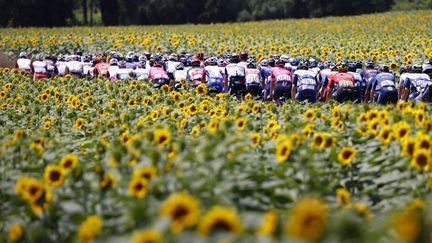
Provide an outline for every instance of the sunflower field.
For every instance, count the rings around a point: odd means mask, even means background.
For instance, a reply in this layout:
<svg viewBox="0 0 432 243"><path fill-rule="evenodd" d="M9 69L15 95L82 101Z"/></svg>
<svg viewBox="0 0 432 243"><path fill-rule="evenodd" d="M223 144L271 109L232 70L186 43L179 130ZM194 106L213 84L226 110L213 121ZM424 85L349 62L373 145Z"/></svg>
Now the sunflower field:
<svg viewBox="0 0 432 243"><path fill-rule="evenodd" d="M432 212L428 200L432 187L432 178L429 171L432 161L432 109L429 104L400 102L395 106L379 106L375 104L299 103L290 101L279 107L272 103L259 101L248 95L243 102L225 94L209 95L205 86L188 87L182 92L170 91L168 85L156 90L149 82L128 81L114 82L102 79L76 79L69 76L37 81L13 69L3 68L0 73L0 242L427 242L431 242ZM354 17L260 22L256 23L185 26L43 29L1 29L0 50L12 54L25 50L32 53L51 52L63 53L78 46L86 51L107 50L197 51L222 52L244 48L263 56L276 52L330 58L370 58L400 64L431 57L432 45L431 33L427 28L432 19L432 11L418 11Z"/></svg>

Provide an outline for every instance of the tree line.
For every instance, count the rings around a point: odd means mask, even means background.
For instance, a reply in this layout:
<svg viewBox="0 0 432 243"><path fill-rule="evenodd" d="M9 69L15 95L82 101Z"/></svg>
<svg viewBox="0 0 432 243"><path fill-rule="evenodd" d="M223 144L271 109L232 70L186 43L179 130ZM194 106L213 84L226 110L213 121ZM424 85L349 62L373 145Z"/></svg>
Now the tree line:
<svg viewBox="0 0 432 243"><path fill-rule="evenodd" d="M292 18L305 18L329 16L344 16L387 11L393 9L401 10L406 9L419 9L432 8L432 0L181 0L81 0L77 1L71 0L0 0L0 26L6 27L33 26L59 26L82 25L92 25L96 23L94 16L98 16L100 22L105 25L132 25L199 23L228 22L271 19Z"/></svg>

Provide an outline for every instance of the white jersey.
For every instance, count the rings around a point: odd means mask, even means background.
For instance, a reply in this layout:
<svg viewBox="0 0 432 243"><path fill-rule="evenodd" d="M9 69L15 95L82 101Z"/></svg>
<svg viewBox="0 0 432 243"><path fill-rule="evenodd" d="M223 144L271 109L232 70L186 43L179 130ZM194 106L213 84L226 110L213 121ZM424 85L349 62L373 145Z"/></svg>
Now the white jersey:
<svg viewBox="0 0 432 243"><path fill-rule="evenodd" d="M117 74L118 69L119 71L119 67L117 66L110 66L108 69L109 77L111 81L112 81L116 80Z"/></svg>
<svg viewBox="0 0 432 243"><path fill-rule="evenodd" d="M313 67L315 68L310 68L309 70L315 73L315 77L321 70L321 69L317 67Z"/></svg>
<svg viewBox="0 0 432 243"><path fill-rule="evenodd" d="M167 73L172 74L174 74L175 70L176 72L176 68L180 63L181 62L172 61L167 61L166 65Z"/></svg>
<svg viewBox="0 0 432 243"><path fill-rule="evenodd" d="M182 80L186 80L187 75L187 71L190 69L185 69L183 70L176 70L174 73L174 79L176 83L178 83Z"/></svg>
<svg viewBox="0 0 432 243"><path fill-rule="evenodd" d="M45 62L41 61L37 61L33 62L33 67L34 73L45 73L43 74L47 73L47 64Z"/></svg>
<svg viewBox="0 0 432 243"><path fill-rule="evenodd" d="M21 70L24 70L28 72L31 72L31 60L26 58L19 58L17 61L17 68Z"/></svg>
<svg viewBox="0 0 432 243"><path fill-rule="evenodd" d="M242 61L237 64L238 65L245 68L246 70L248 63L244 61Z"/></svg>
<svg viewBox="0 0 432 243"><path fill-rule="evenodd" d="M363 79L362 78L360 74L361 73L353 72L348 72L348 73L353 75L355 82L361 84Z"/></svg>
<svg viewBox="0 0 432 243"><path fill-rule="evenodd" d="M76 74L81 75L83 74L83 64L79 61L70 61L66 64L68 68L70 73L72 74Z"/></svg>
<svg viewBox="0 0 432 243"><path fill-rule="evenodd" d="M140 68L136 68L133 72L137 80L143 80L148 79L149 75L148 74L148 69Z"/></svg>
<svg viewBox="0 0 432 243"><path fill-rule="evenodd" d="M212 80L220 80L224 78L224 76L223 69L217 66L207 66L206 68L205 66L206 77L207 81Z"/></svg>
<svg viewBox="0 0 432 243"><path fill-rule="evenodd" d="M133 69L129 68L119 68L116 73L117 79L118 80L125 80L129 79L128 80L132 79L131 74L133 73Z"/></svg>
<svg viewBox="0 0 432 243"><path fill-rule="evenodd" d="M55 63L57 70L57 75L62 76L66 75L69 71L68 70L67 63L63 61L59 61Z"/></svg>
<svg viewBox="0 0 432 243"><path fill-rule="evenodd" d="M421 93L422 92L426 89L426 87L432 84L432 83L429 76L427 74L421 73L409 73L406 77L405 81L404 82L404 87L412 90L416 90L416 91Z"/></svg>
<svg viewBox="0 0 432 243"><path fill-rule="evenodd" d="M47 64L47 71L50 73L54 73L55 69L55 66L53 61L48 59L43 61Z"/></svg>
<svg viewBox="0 0 432 243"><path fill-rule="evenodd" d="M245 76L245 70L246 70L243 66L236 64L230 64L226 66L225 70L225 74L229 81L232 78L244 78Z"/></svg>
<svg viewBox="0 0 432 243"><path fill-rule="evenodd" d="M87 62L84 62L82 63L83 67L83 75L86 76L93 76L93 71L94 67L92 67L92 64Z"/></svg>

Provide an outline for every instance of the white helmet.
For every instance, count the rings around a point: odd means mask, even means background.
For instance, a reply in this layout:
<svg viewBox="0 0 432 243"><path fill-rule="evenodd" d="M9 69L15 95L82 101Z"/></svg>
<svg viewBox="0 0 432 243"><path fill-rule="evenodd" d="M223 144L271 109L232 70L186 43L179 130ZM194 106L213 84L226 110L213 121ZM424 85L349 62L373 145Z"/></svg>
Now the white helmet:
<svg viewBox="0 0 432 243"><path fill-rule="evenodd" d="M112 65L118 65L118 60L114 58L112 58L111 60L110 58L109 64Z"/></svg>
<svg viewBox="0 0 432 243"><path fill-rule="evenodd" d="M28 54L25 52L21 52L20 51L19 58L28 58Z"/></svg>

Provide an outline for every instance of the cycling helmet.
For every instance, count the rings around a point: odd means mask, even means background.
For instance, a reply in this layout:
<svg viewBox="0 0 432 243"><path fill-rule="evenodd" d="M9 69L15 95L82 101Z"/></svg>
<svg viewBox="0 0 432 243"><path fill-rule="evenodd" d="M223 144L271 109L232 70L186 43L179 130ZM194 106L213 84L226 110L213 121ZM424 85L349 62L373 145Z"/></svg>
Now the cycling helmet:
<svg viewBox="0 0 432 243"><path fill-rule="evenodd" d="M381 72L390 72L390 69L388 65L384 64L380 65L380 66L378 71Z"/></svg>
<svg viewBox="0 0 432 243"><path fill-rule="evenodd" d="M65 60L65 59L64 55L59 55L58 57L58 61L64 62Z"/></svg>
<svg viewBox="0 0 432 243"><path fill-rule="evenodd" d="M413 73L420 73L424 70L422 70L422 66L421 65L416 63L417 64L413 64L411 70Z"/></svg>
<svg viewBox="0 0 432 243"><path fill-rule="evenodd" d="M173 53L170 55L169 54L168 60L171 61L177 61L178 59L178 58L177 54Z"/></svg>
<svg viewBox="0 0 432 243"><path fill-rule="evenodd" d="M124 60L122 60L118 62L118 66L121 68L126 68L126 61Z"/></svg>
<svg viewBox="0 0 432 243"><path fill-rule="evenodd" d="M247 67L247 68L252 69L256 69L256 63L254 62L248 62Z"/></svg>
<svg viewBox="0 0 432 243"><path fill-rule="evenodd" d="M113 66L117 66L118 64L118 60L114 58L111 58L109 62L110 65Z"/></svg>
<svg viewBox="0 0 432 243"><path fill-rule="evenodd" d="M216 66L218 62L217 58L215 57L211 57L213 58L208 58L205 62L205 66Z"/></svg>
<svg viewBox="0 0 432 243"><path fill-rule="evenodd" d="M138 61L141 62L146 62L147 61L147 57L145 55L141 55L140 57L139 55Z"/></svg>
<svg viewBox="0 0 432 243"><path fill-rule="evenodd" d="M281 66L284 67L287 62L288 61L284 58L280 58L276 60L276 64L277 66Z"/></svg>
<svg viewBox="0 0 432 243"><path fill-rule="evenodd" d="M148 61L149 60L151 59L151 54L152 56L151 52L147 51L145 51L144 53L144 57L145 55Z"/></svg>
<svg viewBox="0 0 432 243"><path fill-rule="evenodd" d="M371 60L367 60L366 63L366 67L369 68L374 68L375 66L375 61Z"/></svg>
<svg viewBox="0 0 432 243"><path fill-rule="evenodd" d="M431 72L432 70L432 62L431 62L432 60L428 60L424 62L422 66L422 70L424 73Z"/></svg>
<svg viewBox="0 0 432 243"><path fill-rule="evenodd" d="M221 58L219 58L217 64L219 67L225 67L225 59Z"/></svg>
<svg viewBox="0 0 432 243"><path fill-rule="evenodd" d="M43 61L44 58L42 54L39 54L35 56L35 60L38 61Z"/></svg>
<svg viewBox="0 0 432 243"><path fill-rule="evenodd" d="M22 52L19 54L19 58L28 58L28 54L26 52Z"/></svg>
<svg viewBox="0 0 432 243"><path fill-rule="evenodd" d="M260 66L266 67L270 64L269 63L268 59L262 59L260 62Z"/></svg>
<svg viewBox="0 0 432 243"><path fill-rule="evenodd" d="M311 58L307 61L309 61L309 66L310 68L314 68L318 66L318 62L313 58Z"/></svg>
<svg viewBox="0 0 432 243"><path fill-rule="evenodd" d="M270 58L268 62L268 65L271 67L275 67L276 63L275 59L271 58Z"/></svg>
<svg viewBox="0 0 432 243"><path fill-rule="evenodd" d="M356 63L354 62L349 62L348 65L348 71L353 72L355 72L357 68L356 65Z"/></svg>
<svg viewBox="0 0 432 243"><path fill-rule="evenodd" d="M119 53L115 53L111 55L112 58L117 60L118 62L121 58Z"/></svg>
<svg viewBox="0 0 432 243"><path fill-rule="evenodd" d="M182 63L180 63L176 66L176 70L184 70L184 64Z"/></svg>
<svg viewBox="0 0 432 243"><path fill-rule="evenodd" d="M88 62L92 61L92 56L90 55L85 55L83 60L84 62Z"/></svg>
<svg viewBox="0 0 432 243"><path fill-rule="evenodd" d="M191 66L194 67L200 67L201 63L200 59L198 57L194 57L191 62Z"/></svg>
<svg viewBox="0 0 432 243"><path fill-rule="evenodd" d="M125 61L128 62L133 62L134 57L133 54L128 53L125 58Z"/></svg>
<svg viewBox="0 0 432 243"><path fill-rule="evenodd" d="M240 59L238 54L236 53L232 53L229 58L230 63L236 63L240 62Z"/></svg>
<svg viewBox="0 0 432 243"><path fill-rule="evenodd" d="M244 61L246 61L248 58L248 52L246 50L242 50L239 55L241 60Z"/></svg>
<svg viewBox="0 0 432 243"><path fill-rule="evenodd" d="M346 62L342 62L337 65L337 70L340 72L347 72L348 70L348 66Z"/></svg>
<svg viewBox="0 0 432 243"><path fill-rule="evenodd" d="M296 58L291 58L289 61L289 62L291 65L292 66L298 66L299 62L300 61Z"/></svg>
<svg viewBox="0 0 432 243"><path fill-rule="evenodd" d="M300 70L306 70L308 69L308 65L306 61L302 61L298 64L297 69Z"/></svg>
<svg viewBox="0 0 432 243"><path fill-rule="evenodd" d="M139 61L137 67L140 68L144 68L145 70L146 66L146 61Z"/></svg>
<svg viewBox="0 0 432 243"><path fill-rule="evenodd" d="M355 62L356 64L356 68L358 69L362 69L363 67L363 61L359 60Z"/></svg>

